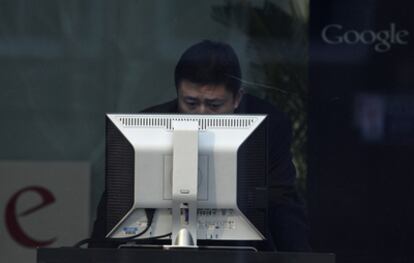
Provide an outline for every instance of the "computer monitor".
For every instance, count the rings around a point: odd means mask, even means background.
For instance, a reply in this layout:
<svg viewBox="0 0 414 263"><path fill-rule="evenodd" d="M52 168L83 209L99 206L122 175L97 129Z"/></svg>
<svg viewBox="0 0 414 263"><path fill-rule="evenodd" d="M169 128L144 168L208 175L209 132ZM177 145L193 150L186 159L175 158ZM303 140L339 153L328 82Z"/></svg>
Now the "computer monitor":
<svg viewBox="0 0 414 263"><path fill-rule="evenodd" d="M139 238L146 240L172 232L172 237L163 239L164 243L174 243L178 236L179 228L187 228L194 239L192 244L234 244L267 240L267 170L267 120L265 115L204 115L170 114L106 114L106 181L107 201L106 228L108 238L126 238L137 234L145 228L150 229ZM146 209L156 209L149 227ZM191 193L196 193L196 197L191 199Z"/></svg>

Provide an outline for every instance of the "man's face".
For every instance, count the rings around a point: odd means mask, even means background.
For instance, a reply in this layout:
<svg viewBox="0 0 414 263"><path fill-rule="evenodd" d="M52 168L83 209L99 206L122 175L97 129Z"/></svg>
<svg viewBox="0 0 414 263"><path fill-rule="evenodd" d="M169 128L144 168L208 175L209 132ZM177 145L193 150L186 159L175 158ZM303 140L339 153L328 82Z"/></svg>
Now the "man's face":
<svg viewBox="0 0 414 263"><path fill-rule="evenodd" d="M182 80L178 88L178 109L180 113L201 114L220 114L233 113L238 106L242 96L241 90L235 97L233 93L227 90L223 84L219 85L201 85L188 81Z"/></svg>

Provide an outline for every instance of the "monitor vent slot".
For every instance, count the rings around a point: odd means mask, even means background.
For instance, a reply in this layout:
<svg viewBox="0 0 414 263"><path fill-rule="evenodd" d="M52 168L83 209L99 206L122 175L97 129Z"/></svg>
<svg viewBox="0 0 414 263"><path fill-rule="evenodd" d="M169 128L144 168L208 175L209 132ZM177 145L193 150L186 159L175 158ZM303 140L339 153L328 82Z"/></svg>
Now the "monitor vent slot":
<svg viewBox="0 0 414 263"><path fill-rule="evenodd" d="M257 118L253 117L213 117L215 118L203 117L198 118L196 117L150 117L140 116L138 117L119 117L119 121L121 122L124 127L138 128L149 127L164 127L169 130L173 129L172 128L172 121L197 121L199 124L199 129L202 130L222 128L242 128L240 129L248 128L255 122Z"/></svg>

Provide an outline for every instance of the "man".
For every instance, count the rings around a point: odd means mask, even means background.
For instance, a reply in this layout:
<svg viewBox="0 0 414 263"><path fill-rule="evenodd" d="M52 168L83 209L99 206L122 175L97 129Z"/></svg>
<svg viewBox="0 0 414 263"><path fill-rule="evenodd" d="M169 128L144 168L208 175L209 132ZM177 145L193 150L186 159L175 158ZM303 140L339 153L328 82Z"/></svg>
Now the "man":
<svg viewBox="0 0 414 263"><path fill-rule="evenodd" d="M149 108L143 111L149 113L179 113L202 114L221 114L236 113L267 114L269 119L269 165L270 169L269 182L270 191L269 198L269 208L270 212L269 225L273 243L278 251L308 251L309 249L306 219L302 205L297 195L295 184L296 173L293 165L290 151L291 131L289 119L270 104L264 101L247 94L243 94L241 87L241 71L238 59L233 49L227 44L205 40L190 47L181 57L175 68L175 84L177 92L177 98L169 102ZM98 218L95 223L92 238L100 238L104 237L105 224L104 220L105 198L104 196L98 211Z"/></svg>

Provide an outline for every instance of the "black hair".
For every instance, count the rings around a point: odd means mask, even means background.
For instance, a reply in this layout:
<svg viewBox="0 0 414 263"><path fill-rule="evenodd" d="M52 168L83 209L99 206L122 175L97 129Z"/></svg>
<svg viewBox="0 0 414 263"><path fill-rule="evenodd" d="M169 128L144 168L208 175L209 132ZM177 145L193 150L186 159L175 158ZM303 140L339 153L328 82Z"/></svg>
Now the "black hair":
<svg viewBox="0 0 414 263"><path fill-rule="evenodd" d="M175 85L177 90L182 80L187 80L194 83L204 85L217 85L224 84L226 89L233 93L234 97L238 92L241 85L241 71L238 58L232 47L226 43L207 40L205 40L192 46L185 51L177 63L175 70Z"/></svg>

